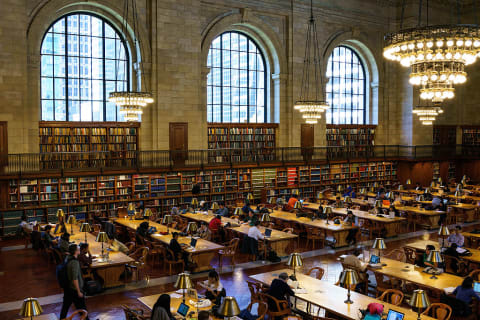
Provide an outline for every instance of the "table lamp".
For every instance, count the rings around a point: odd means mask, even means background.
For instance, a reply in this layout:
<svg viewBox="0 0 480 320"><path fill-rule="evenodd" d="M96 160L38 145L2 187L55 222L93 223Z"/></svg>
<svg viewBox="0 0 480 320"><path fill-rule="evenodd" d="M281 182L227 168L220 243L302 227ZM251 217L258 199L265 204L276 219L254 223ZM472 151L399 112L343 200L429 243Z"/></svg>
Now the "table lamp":
<svg viewBox="0 0 480 320"><path fill-rule="evenodd" d="M294 205L294 209L302 209L302 205L300 201L296 201Z"/></svg>
<svg viewBox="0 0 480 320"><path fill-rule="evenodd" d="M352 304L353 302L350 298L351 293L350 295L351 286L355 285L359 282L358 275L356 271L351 269L346 269L341 273L340 280L340 284L345 288L348 290L347 296L347 300L343 302L347 304Z"/></svg>
<svg viewBox="0 0 480 320"><path fill-rule="evenodd" d="M248 193L247 196L247 200L251 201L254 200L254 197L252 193Z"/></svg>
<svg viewBox="0 0 480 320"><path fill-rule="evenodd" d="M443 262L443 258L439 250L431 250L427 258L427 261L432 262L435 267L436 268L437 268L439 264ZM434 273L430 278L431 279L438 279Z"/></svg>
<svg viewBox="0 0 480 320"><path fill-rule="evenodd" d="M326 222L327 226L329 224L328 219L330 215L331 215L333 211L332 207L328 206L326 206L325 208L324 206L323 212L326 216Z"/></svg>
<svg viewBox="0 0 480 320"><path fill-rule="evenodd" d="M127 213L129 216L132 221L133 219L134 214L135 216L135 207L133 203L129 203L127 209Z"/></svg>
<svg viewBox="0 0 480 320"><path fill-rule="evenodd" d="M146 208L144 212L144 217L147 217L147 219L151 217L153 214L151 209L150 208Z"/></svg>
<svg viewBox="0 0 480 320"><path fill-rule="evenodd" d="M80 232L84 232L85 234L85 243L87 243L87 233L92 231L92 229L89 223L82 223L80 227Z"/></svg>
<svg viewBox="0 0 480 320"><path fill-rule="evenodd" d="M419 201L425 201L425 199L424 195L421 195L418 197Z"/></svg>
<svg viewBox="0 0 480 320"><path fill-rule="evenodd" d="M382 200L375 200L375 202L374 207L378 209L381 209L383 207L383 203Z"/></svg>
<svg viewBox="0 0 480 320"><path fill-rule="evenodd" d="M30 317L30 319L33 319L33 317L42 314L43 310L41 306L36 298L26 298L23 302L20 311L19 315L23 317Z"/></svg>
<svg viewBox="0 0 480 320"><path fill-rule="evenodd" d="M381 254L381 252L387 248L385 242L383 238L376 238L374 241L373 246L372 244L372 249L376 249L378 253L379 257L379 261L380 260Z"/></svg>
<svg viewBox="0 0 480 320"><path fill-rule="evenodd" d="M398 188L399 191L404 190L405 190L405 187L403 185L399 185Z"/></svg>
<svg viewBox="0 0 480 320"><path fill-rule="evenodd" d="M193 283L192 282L189 274L185 273L178 274L174 287L178 289L182 289L183 297L183 303L185 303L185 290L189 289L193 287Z"/></svg>
<svg viewBox="0 0 480 320"><path fill-rule="evenodd" d="M445 241L445 237L449 236L450 235L448 227L442 224L440 227L438 234L441 238L442 236L442 247L445 247L444 243Z"/></svg>
<svg viewBox="0 0 480 320"><path fill-rule="evenodd" d="M191 201L191 205L193 208L195 212L197 208L199 203L197 198L192 198Z"/></svg>
<svg viewBox="0 0 480 320"><path fill-rule="evenodd" d="M275 204L276 202L276 198L275 197L271 197L268 199L268 203L271 204Z"/></svg>
<svg viewBox="0 0 480 320"><path fill-rule="evenodd" d="M438 183L441 187L443 181L441 177L440 176L437 180Z"/></svg>
<svg viewBox="0 0 480 320"><path fill-rule="evenodd" d="M411 298L409 304L412 307L417 309L417 311L418 315L417 320L421 320L421 313L422 309L428 308L430 304L428 297L424 291L425 290L418 289L414 290Z"/></svg>
<svg viewBox="0 0 480 320"><path fill-rule="evenodd" d="M350 205L352 204L352 200L350 196L345 196L343 201L344 203L345 204Z"/></svg>
<svg viewBox="0 0 480 320"><path fill-rule="evenodd" d="M431 192L431 188L427 187L426 189L425 187L424 194L432 193Z"/></svg>
<svg viewBox="0 0 480 320"><path fill-rule="evenodd" d="M395 196L393 191L391 191L386 194L387 199L389 199L392 204L395 199Z"/></svg>
<svg viewBox="0 0 480 320"><path fill-rule="evenodd" d="M435 181L432 181L430 185L430 188L435 188L436 186L436 185Z"/></svg>
<svg viewBox="0 0 480 320"><path fill-rule="evenodd" d="M342 185L338 185L337 188L337 192L342 193L343 191L343 186Z"/></svg>
<svg viewBox="0 0 480 320"><path fill-rule="evenodd" d="M299 195L300 193L298 189L292 189L292 195L300 196Z"/></svg>
<svg viewBox="0 0 480 320"><path fill-rule="evenodd" d="M238 216L242 215L242 208L238 207L237 206L234 210L233 216L234 214L234 216Z"/></svg>
<svg viewBox="0 0 480 320"><path fill-rule="evenodd" d="M56 216L58 219L59 224L61 221L62 223L65 215L63 209L59 208L61 209L58 209L56 213Z"/></svg>
<svg viewBox="0 0 480 320"><path fill-rule="evenodd" d="M457 189L455 192L454 197L455 195L456 200L456 204L458 204L458 198L462 196L462 191Z"/></svg>
<svg viewBox="0 0 480 320"><path fill-rule="evenodd" d="M379 186L378 182L375 182L373 185L373 186L376 190Z"/></svg>
<svg viewBox="0 0 480 320"><path fill-rule="evenodd" d="M167 234L169 234L169 226L172 222L173 224L173 217L170 215L165 215L162 220L162 224L163 224L167 226Z"/></svg>
<svg viewBox="0 0 480 320"><path fill-rule="evenodd" d="M408 178L405 183L407 185L412 185L412 183L410 178Z"/></svg>
<svg viewBox="0 0 480 320"><path fill-rule="evenodd" d="M456 186L456 190L459 191L461 191L463 189L463 185L460 183L459 182Z"/></svg>
<svg viewBox="0 0 480 320"><path fill-rule="evenodd" d="M218 312L220 315L227 319L234 317L240 314L240 309L235 298L231 296L226 296L223 300Z"/></svg>
<svg viewBox="0 0 480 320"><path fill-rule="evenodd" d="M271 222L271 218L269 214L270 213L264 213L261 217L261 222Z"/></svg>
<svg viewBox="0 0 480 320"><path fill-rule="evenodd" d="M463 176L461 181L462 185L465 185L466 184L467 176L465 175Z"/></svg>
<svg viewBox="0 0 480 320"><path fill-rule="evenodd" d="M296 268L299 267L303 266L303 261L301 255L298 253L291 253L287 262L287 266L292 267L294 272L293 276L296 282Z"/></svg>
<svg viewBox="0 0 480 320"><path fill-rule="evenodd" d="M211 210L214 211L218 210L219 208L219 206L217 202L213 202L211 206Z"/></svg>
<svg viewBox="0 0 480 320"><path fill-rule="evenodd" d="M324 199L324 195L323 192L319 191L318 193L317 191L317 200L322 200Z"/></svg>
<svg viewBox="0 0 480 320"><path fill-rule="evenodd" d="M68 223L71 227L71 235L73 235L74 234L73 229L73 225L76 224L76 219L74 215L69 215L67 221L67 225Z"/></svg>
<svg viewBox="0 0 480 320"><path fill-rule="evenodd" d="M359 194L364 196L367 195L367 191L366 188L362 188L359 190Z"/></svg>
<svg viewBox="0 0 480 320"><path fill-rule="evenodd" d="M96 239L96 242L101 242L102 247L101 249L101 253L102 259L104 256L104 243L107 243L109 241L108 234L107 236L106 232L99 232Z"/></svg>
<svg viewBox="0 0 480 320"><path fill-rule="evenodd" d="M191 235L192 234L196 232L197 232L198 228L198 226L196 222L190 222L187 224L186 233Z"/></svg>

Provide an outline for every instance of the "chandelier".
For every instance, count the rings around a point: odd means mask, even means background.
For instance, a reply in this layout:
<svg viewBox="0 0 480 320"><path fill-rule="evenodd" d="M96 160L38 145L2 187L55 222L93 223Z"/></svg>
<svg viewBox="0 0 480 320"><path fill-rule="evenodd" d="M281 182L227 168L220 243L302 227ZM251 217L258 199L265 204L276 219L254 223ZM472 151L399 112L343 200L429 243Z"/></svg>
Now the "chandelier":
<svg viewBox="0 0 480 320"><path fill-rule="evenodd" d="M143 109L149 104L154 102L152 94L147 92L125 90L123 91L119 91L111 92L109 96L109 101L115 103L119 108L119 112L123 115L125 120L129 122L135 122L139 120L139 116L143 113ZM129 17L129 11L132 15L133 27L133 32L135 47L139 47L139 34L137 34L138 26L138 20L136 8L136 0L124 0L124 8L122 28L122 34L126 34L127 30L127 21ZM140 75L142 78L144 74L142 67L142 63L138 63ZM116 72L118 79L119 61L117 60ZM141 82L146 84L145 79Z"/></svg>
<svg viewBox="0 0 480 320"><path fill-rule="evenodd" d="M423 125L432 125L438 115L443 113L443 111L441 107L437 105L431 106L419 106L421 105L414 107L412 112L418 116Z"/></svg>
<svg viewBox="0 0 480 320"><path fill-rule="evenodd" d="M316 23L313 14L313 4L311 0L311 13L307 30L307 34L303 70L300 99L294 104L294 109L299 111L307 124L317 124L323 112L329 108L328 103L322 98L323 94L323 79L321 69L318 39L316 28ZM310 85L311 81L315 83L315 88L311 90Z"/></svg>
<svg viewBox="0 0 480 320"><path fill-rule="evenodd" d="M478 25L462 25L459 20L457 25L440 25L428 26L428 1L427 5L427 26L420 26L421 18L422 1L420 0L418 24L416 28L405 29L385 36L385 46L383 54L386 59L399 62L403 67L411 67L409 82L415 86L420 86L420 99L439 103L455 97L455 85L466 83L467 78L465 66L475 63L480 52L480 29ZM402 26L403 24L403 16L404 8L402 8ZM457 1L457 16L459 11L459 6Z"/></svg>

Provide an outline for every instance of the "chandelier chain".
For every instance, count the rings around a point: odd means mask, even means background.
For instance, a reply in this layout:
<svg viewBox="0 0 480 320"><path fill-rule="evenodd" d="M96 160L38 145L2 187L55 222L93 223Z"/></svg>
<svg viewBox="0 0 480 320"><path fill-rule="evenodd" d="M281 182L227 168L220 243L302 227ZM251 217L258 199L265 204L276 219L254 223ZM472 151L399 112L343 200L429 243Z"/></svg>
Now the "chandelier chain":
<svg viewBox="0 0 480 320"><path fill-rule="evenodd" d="M422 0L419 0L418 15L418 21L417 26L420 27L421 25L422 10L423 2Z"/></svg>

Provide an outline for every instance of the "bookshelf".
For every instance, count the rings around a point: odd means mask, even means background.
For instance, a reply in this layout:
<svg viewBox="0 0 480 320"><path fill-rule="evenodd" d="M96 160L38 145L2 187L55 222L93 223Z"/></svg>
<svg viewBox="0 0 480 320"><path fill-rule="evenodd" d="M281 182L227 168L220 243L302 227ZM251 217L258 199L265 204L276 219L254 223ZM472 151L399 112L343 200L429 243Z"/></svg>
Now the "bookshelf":
<svg viewBox="0 0 480 320"><path fill-rule="evenodd" d="M433 126L433 144L436 145L455 145L456 143L456 126L450 126L437 125Z"/></svg>
<svg viewBox="0 0 480 320"><path fill-rule="evenodd" d="M97 161L108 158L112 160L112 165L133 164L136 159L136 151L139 143L138 138L138 133L141 123L119 122L39 122L39 135L41 159L40 160L43 169L57 168L58 162L62 162L65 168L79 168L88 166L89 161L95 160ZM95 155L91 154L79 154L76 152L103 152ZM64 154L68 152L73 154Z"/></svg>
<svg viewBox="0 0 480 320"><path fill-rule="evenodd" d="M472 126L465 126L463 127L462 128L462 144L465 145L476 145L474 146L480 145L480 127Z"/></svg>
<svg viewBox="0 0 480 320"><path fill-rule="evenodd" d="M279 124L236 124L214 123L208 123L208 149L217 151L209 153L209 162L212 163L225 161L232 156L232 161L258 161L273 160L273 155L276 144L276 130ZM234 151L217 150L219 149L237 149Z"/></svg>
<svg viewBox="0 0 480 320"><path fill-rule="evenodd" d="M326 130L326 134L327 146L332 147L339 147L337 148L329 148L328 153L332 156L337 157L341 155L349 156L362 157L368 156L371 152L371 149L374 145L375 132L376 126L374 125L327 125Z"/></svg>

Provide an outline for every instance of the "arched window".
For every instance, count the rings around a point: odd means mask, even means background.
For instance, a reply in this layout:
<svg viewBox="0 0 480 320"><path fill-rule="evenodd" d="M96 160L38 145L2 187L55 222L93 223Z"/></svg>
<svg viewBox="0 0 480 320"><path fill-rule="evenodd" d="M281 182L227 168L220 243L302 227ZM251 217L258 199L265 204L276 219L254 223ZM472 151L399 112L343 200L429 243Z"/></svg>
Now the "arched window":
<svg viewBox="0 0 480 320"><path fill-rule="evenodd" d="M120 35L108 22L94 15L82 13L76 13L62 17L51 25L44 37L41 49L41 120L46 121L124 121L115 104L108 102L109 92L127 90L129 86L129 59L124 40Z"/></svg>
<svg viewBox="0 0 480 320"><path fill-rule="evenodd" d="M207 66L211 68L207 80L207 122L254 123L268 122L267 112L266 73L264 56L253 40L243 33L235 32L225 32L213 40L208 55Z"/></svg>
<svg viewBox="0 0 480 320"><path fill-rule="evenodd" d="M344 46L339 46L334 49L328 61L326 75L329 80L326 87L327 99L331 107L326 112L326 120L328 124L366 124L367 120L366 93L366 78L365 69L359 57L356 52L349 48Z"/></svg>

